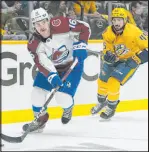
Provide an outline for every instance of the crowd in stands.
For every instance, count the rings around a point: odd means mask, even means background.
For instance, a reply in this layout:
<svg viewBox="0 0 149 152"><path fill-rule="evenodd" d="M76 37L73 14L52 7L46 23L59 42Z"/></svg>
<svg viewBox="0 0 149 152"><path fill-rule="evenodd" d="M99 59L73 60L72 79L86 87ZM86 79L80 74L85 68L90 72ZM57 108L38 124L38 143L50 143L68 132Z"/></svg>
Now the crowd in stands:
<svg viewBox="0 0 149 152"><path fill-rule="evenodd" d="M29 36L25 31L29 29L29 1L1 1L1 39L6 40L27 40ZM77 2L79 2L84 9L84 15L83 20L88 23L89 23L91 28L92 32L90 39L101 39L102 37L102 33L109 24L108 19L108 2L110 1L82 1L78 0ZM127 13L128 13L128 21L133 24L137 26L142 30L148 32L148 1L112 1L112 9L116 7L120 7L125 8ZM81 8L79 4L73 2L76 2L74 1L31 1L33 4L33 9L37 8L42 7L47 10L48 14L52 17L59 16L66 16L70 17L74 19L81 19Z"/></svg>

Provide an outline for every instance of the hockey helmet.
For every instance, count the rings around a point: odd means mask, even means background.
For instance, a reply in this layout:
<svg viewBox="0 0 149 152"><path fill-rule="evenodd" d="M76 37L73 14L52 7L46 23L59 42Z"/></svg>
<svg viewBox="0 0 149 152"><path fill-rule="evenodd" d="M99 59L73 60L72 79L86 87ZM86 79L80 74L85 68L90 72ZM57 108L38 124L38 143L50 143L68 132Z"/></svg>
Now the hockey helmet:
<svg viewBox="0 0 149 152"><path fill-rule="evenodd" d="M114 8L112 12L112 16L110 17L115 18L123 18L125 23L126 21L127 23L127 13L125 9L123 8Z"/></svg>
<svg viewBox="0 0 149 152"><path fill-rule="evenodd" d="M47 12L47 11L42 8L40 8L33 10L31 13L31 21L34 28L34 23L35 23L42 20L46 19L49 20L50 18Z"/></svg>

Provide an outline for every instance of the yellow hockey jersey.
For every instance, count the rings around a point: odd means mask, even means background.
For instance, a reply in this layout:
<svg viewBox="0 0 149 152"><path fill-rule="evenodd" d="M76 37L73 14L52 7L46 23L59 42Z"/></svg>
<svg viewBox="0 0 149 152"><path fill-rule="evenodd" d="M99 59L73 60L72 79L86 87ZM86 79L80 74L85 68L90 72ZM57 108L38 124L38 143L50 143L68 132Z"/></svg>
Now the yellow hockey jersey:
<svg viewBox="0 0 149 152"><path fill-rule="evenodd" d="M145 49L148 48L148 36L143 33L139 28L132 24L128 23L126 23L123 33L120 35L116 35L113 31L111 25L107 27L107 29L103 32L102 37L103 35L104 44L104 48L103 53L107 53L105 52L108 51L108 50L113 52L114 53L115 53L119 60L124 60L130 57L136 56L137 53L139 53Z"/></svg>

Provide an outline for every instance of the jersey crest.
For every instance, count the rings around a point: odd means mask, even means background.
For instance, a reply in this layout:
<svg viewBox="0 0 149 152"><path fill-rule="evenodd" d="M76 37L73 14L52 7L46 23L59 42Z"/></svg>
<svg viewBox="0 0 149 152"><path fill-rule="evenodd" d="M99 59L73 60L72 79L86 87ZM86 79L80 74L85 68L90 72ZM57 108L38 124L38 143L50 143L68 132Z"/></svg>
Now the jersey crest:
<svg viewBox="0 0 149 152"><path fill-rule="evenodd" d="M59 19L54 20L52 21L52 25L56 27L60 26L61 22L61 20Z"/></svg>
<svg viewBox="0 0 149 152"><path fill-rule="evenodd" d="M51 60L55 63L61 63L67 58L69 54L69 50L67 49L66 45L62 45L60 48L56 49L53 48L52 53L50 57Z"/></svg>
<svg viewBox="0 0 149 152"><path fill-rule="evenodd" d="M124 44L119 44L114 46L115 53L119 56L124 55L128 52L129 52L129 49L127 48L126 47Z"/></svg>

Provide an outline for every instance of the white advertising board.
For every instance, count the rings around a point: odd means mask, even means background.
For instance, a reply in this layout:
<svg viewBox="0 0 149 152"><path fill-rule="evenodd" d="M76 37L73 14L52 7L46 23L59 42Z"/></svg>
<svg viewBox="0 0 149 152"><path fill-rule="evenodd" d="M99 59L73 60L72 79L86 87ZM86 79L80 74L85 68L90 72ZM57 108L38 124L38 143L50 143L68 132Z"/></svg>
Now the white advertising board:
<svg viewBox="0 0 149 152"><path fill-rule="evenodd" d="M36 72L36 68L35 67L32 59L27 49L26 44L18 45L10 45L4 44L6 45L2 45L2 57L1 61L2 65L2 69L1 70L2 74L1 80L2 78L2 110L11 110L30 109L31 107L30 95L32 90L33 78ZM96 103L97 85L97 75L100 70L100 60L94 55L90 55L85 62L84 72L87 77L82 77L82 79L75 96L75 104L83 104ZM148 64L143 64L138 70L130 81L121 88L121 92L120 99L123 100L144 99L148 98ZM99 51L103 48L101 43L95 44L90 43L88 48L95 51ZM49 106L57 106L57 104L53 98Z"/></svg>

